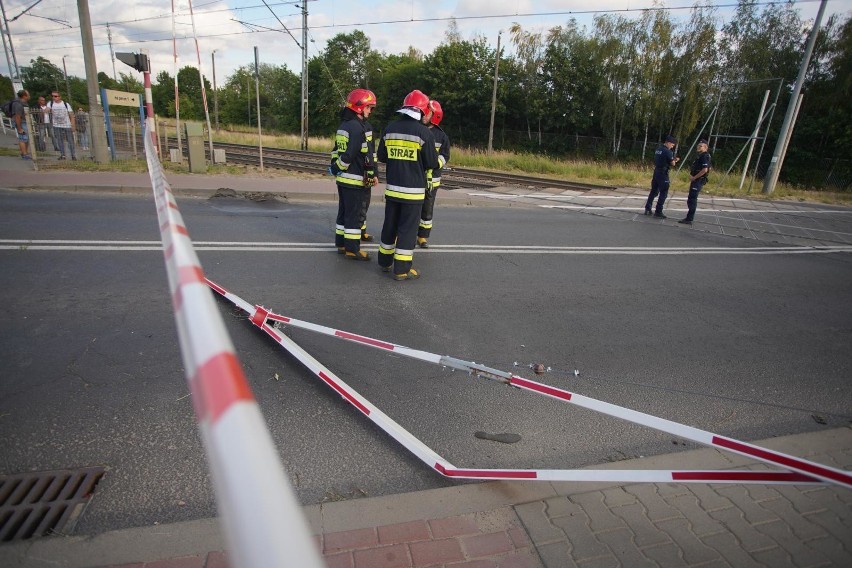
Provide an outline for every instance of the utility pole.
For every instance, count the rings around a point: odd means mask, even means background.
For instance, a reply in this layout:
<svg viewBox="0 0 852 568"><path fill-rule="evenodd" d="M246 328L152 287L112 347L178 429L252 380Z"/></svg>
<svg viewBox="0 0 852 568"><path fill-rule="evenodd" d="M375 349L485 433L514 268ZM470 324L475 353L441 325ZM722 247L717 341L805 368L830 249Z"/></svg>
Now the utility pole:
<svg viewBox="0 0 852 568"><path fill-rule="evenodd" d="M112 63L113 71L113 79L117 81L117 76L115 64L115 56L113 48L112 39L111 28L108 22L106 25L108 36L108 40L109 44Z"/></svg>
<svg viewBox="0 0 852 568"><path fill-rule="evenodd" d="M22 79L16 58L13 42L6 17L5 8L2 0L0 0L0 12L2 12L3 28L0 32L2 32L4 43L4 50L7 50L6 41L8 35L8 50L6 53L7 64L10 72L10 76L13 86L13 90L16 95L18 91L23 89ZM11 64L9 58L9 52L11 52Z"/></svg>
<svg viewBox="0 0 852 568"><path fill-rule="evenodd" d="M176 139L178 155L182 162L182 147L180 123L180 104L179 81L178 53L176 47L175 11L174 0L171 0L172 18L173 61L174 81L175 126L176 130Z"/></svg>
<svg viewBox="0 0 852 568"><path fill-rule="evenodd" d="M68 97L67 102L73 107L74 103L72 101L69 78L67 73L67 69L65 59L67 55L62 56L63 67L64 77L65 75L66 88Z"/></svg>
<svg viewBox="0 0 852 568"><path fill-rule="evenodd" d="M259 156L260 172L264 171L262 138L262 131L260 109L259 82L259 56L258 47L254 45L255 65L255 82L257 102L257 116L258 134Z"/></svg>
<svg viewBox="0 0 852 568"><path fill-rule="evenodd" d="M88 0L78 0L78 9L86 76L90 118L91 140L95 162L106 163L109 159L105 137L105 130L104 115L102 107L98 102L98 86L97 70L89 9Z"/></svg>
<svg viewBox="0 0 852 568"><path fill-rule="evenodd" d="M492 153L493 132L494 128L495 117L496 99L499 70L500 50L500 45L502 30L498 31L498 37L496 55L495 70L493 86L489 133L488 142L487 153L490 154Z"/></svg>
<svg viewBox="0 0 852 568"><path fill-rule="evenodd" d="M218 100L218 93L216 81L215 56L216 50L214 49L211 54L212 62L213 91L214 97L214 112L216 129L217 133L220 131L219 121Z"/></svg>
<svg viewBox="0 0 852 568"><path fill-rule="evenodd" d="M308 24L307 20L308 16L307 0L302 0L302 68L301 113L301 151L308 151L308 59L307 55L308 43Z"/></svg>
<svg viewBox="0 0 852 568"><path fill-rule="evenodd" d="M802 87L809 64L827 2L827 0L822 0L810 34L794 89L791 95L784 121L778 135L776 146L772 156L766 176L764 180L763 193L768 194L773 192L779 176L782 162L785 156L787 141L791 136L792 132L787 133L791 128Z"/></svg>

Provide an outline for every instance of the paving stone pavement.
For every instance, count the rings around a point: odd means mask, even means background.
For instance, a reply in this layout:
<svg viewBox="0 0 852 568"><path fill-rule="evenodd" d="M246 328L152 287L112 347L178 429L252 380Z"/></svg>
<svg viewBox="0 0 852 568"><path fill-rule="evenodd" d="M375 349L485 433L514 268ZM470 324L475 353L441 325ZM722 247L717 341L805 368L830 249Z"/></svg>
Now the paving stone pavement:
<svg viewBox="0 0 852 568"><path fill-rule="evenodd" d="M852 567L852 490L834 486L671 484L636 484L562 496L514 506L544 566L548 568L607 566L653 566L670 567L693 566L746 567L755 566ZM852 454L847 448L837 448L808 456L811 460L847 469L852 465Z"/></svg>

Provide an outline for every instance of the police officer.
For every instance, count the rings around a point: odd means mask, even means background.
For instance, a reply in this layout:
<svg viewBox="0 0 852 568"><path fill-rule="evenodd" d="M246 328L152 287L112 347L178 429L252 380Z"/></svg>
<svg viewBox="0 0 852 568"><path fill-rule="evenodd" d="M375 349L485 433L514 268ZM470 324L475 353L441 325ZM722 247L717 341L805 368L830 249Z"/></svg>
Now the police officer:
<svg viewBox="0 0 852 568"><path fill-rule="evenodd" d="M677 142L673 136L667 135L663 144L658 147L655 152L654 165L654 171L651 183L651 190L645 205L645 215L651 215L653 202L659 194L654 217L663 219L667 218L663 213L663 206L668 194L669 186L669 168L674 166L680 159L673 154L673 149Z"/></svg>
<svg viewBox="0 0 852 568"><path fill-rule="evenodd" d="M386 164L385 215L379 248L378 263L384 272L389 272L393 266L395 280L399 281L419 278L420 273L412 267L413 251L416 242L417 230L427 186L426 171L438 168L440 164L432 133L423 121L429 119L432 111L429 107L429 98L419 90L414 90L405 97L402 108L397 111L400 115L398 119L387 126L379 143L378 160Z"/></svg>
<svg viewBox="0 0 852 568"><path fill-rule="evenodd" d="M435 146L438 154L439 164L438 168L427 172L427 189L421 213L417 237L417 244L422 248L428 248L428 239L431 232L434 206L437 190L441 183L441 171L450 158L450 142L448 136L439 126L443 116L442 108L439 102L435 100L430 100L429 105L432 114L428 125L435 139Z"/></svg>
<svg viewBox="0 0 852 568"><path fill-rule="evenodd" d="M375 93L366 89L355 89L347 97L346 105L341 112L341 123L335 135L335 146L332 152L330 170L335 176L339 198L339 204L335 230L335 244L339 254L344 254L347 259L367 261L371 258L369 254L359 249L361 240L373 240L366 233L366 215L369 204L371 188L378 183L375 167L376 155L372 127L367 120L376 104Z"/></svg>
<svg viewBox="0 0 852 568"><path fill-rule="evenodd" d="M711 156L708 151L708 144L707 140L701 139L698 143L697 147L698 155L691 165L690 172L690 184L687 202L688 211L686 217L678 223L692 225L697 205L698 195L706 183L708 178L708 174L711 168Z"/></svg>

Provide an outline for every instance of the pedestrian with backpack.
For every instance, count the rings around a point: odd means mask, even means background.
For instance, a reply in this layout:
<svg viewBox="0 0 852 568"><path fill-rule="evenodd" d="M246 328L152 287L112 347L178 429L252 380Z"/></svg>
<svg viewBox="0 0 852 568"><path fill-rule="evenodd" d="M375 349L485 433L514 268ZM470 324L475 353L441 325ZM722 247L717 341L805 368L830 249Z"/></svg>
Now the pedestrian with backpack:
<svg viewBox="0 0 852 568"><path fill-rule="evenodd" d="M51 94L52 100L48 105L50 116L50 121L53 126L54 135L59 148L60 155L58 159L62 160L66 159L66 154L65 147L67 143L72 160L77 160L76 156L74 140L74 131L76 127L76 119L72 108L70 104L63 101L60 93L55 89Z"/></svg>
<svg viewBox="0 0 852 568"><path fill-rule="evenodd" d="M30 96L27 90L20 90L17 94L17 98L6 103L2 106L2 110L5 115L13 119L17 135L21 158L27 160L32 160L28 147L29 141L25 110Z"/></svg>

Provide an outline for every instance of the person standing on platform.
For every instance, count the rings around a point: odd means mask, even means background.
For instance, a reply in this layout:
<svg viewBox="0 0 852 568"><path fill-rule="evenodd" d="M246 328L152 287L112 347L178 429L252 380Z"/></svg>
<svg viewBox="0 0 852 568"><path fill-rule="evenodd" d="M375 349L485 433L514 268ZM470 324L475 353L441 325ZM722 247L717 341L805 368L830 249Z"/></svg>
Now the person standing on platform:
<svg viewBox="0 0 852 568"><path fill-rule="evenodd" d="M66 143L72 160L77 160L76 155L74 139L74 131L76 127L76 119L72 108L70 104L62 100L61 95L58 91L54 90L51 94L52 100L48 105L50 112L50 121L53 127L53 131L58 148L60 153L59 160L66 160Z"/></svg>
<svg viewBox="0 0 852 568"><path fill-rule="evenodd" d="M8 110L15 126L19 149L21 158L25 160L33 160L29 150L29 143L28 126L26 120L26 109L30 96L29 92L25 90L21 90L17 92L17 98L12 100L8 109L4 106L4 110Z"/></svg>

